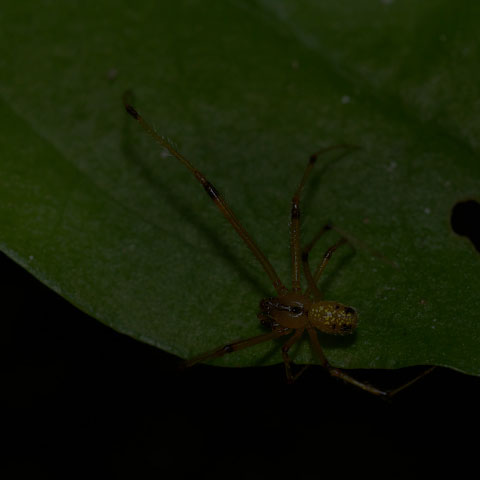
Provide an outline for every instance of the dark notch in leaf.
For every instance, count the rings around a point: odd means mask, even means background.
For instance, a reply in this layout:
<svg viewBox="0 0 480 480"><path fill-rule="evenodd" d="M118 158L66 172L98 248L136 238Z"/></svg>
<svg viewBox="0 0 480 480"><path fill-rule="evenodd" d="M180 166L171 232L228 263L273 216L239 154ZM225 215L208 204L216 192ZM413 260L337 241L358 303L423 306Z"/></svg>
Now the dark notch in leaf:
<svg viewBox="0 0 480 480"><path fill-rule="evenodd" d="M480 204L474 200L460 201L453 207L451 217L451 224L453 231L459 235L468 237L478 251L480 252Z"/></svg>

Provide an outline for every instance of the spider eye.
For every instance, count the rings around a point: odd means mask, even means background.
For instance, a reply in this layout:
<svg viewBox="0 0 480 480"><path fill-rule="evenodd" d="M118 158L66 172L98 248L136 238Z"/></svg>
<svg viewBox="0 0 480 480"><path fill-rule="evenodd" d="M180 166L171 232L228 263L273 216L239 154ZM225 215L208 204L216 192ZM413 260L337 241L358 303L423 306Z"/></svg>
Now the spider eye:
<svg viewBox="0 0 480 480"><path fill-rule="evenodd" d="M273 305L272 304L272 299L270 298L265 298L261 300L259 306L261 311L264 312L269 312L271 309Z"/></svg>

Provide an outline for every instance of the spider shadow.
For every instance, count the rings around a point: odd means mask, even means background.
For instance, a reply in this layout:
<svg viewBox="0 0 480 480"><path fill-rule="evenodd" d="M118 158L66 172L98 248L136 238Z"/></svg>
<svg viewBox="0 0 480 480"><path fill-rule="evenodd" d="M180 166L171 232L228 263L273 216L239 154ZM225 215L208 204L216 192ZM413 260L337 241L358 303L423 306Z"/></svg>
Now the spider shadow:
<svg viewBox="0 0 480 480"><path fill-rule="evenodd" d="M303 210L310 211L308 207L312 203L314 195L319 190L322 178L329 169L335 164L351 154L355 151L361 150L361 147L353 146L351 148L333 154L329 152L325 153L326 159L321 165L317 165L316 169L312 174L308 182L309 184L303 196ZM317 164L322 161L320 156L317 160Z"/></svg>
<svg viewBox="0 0 480 480"><path fill-rule="evenodd" d="M191 204L178 194L174 184L172 189L169 181L161 182L161 175L157 172L160 170L161 164L158 169L151 168L145 161L143 156L137 150L133 148L130 141L131 135L130 124L128 116L126 115L122 135L122 152L133 170L134 168L144 180L153 187L157 194L163 198L165 202L175 210L177 216L194 227L200 234L204 236L221 258L231 264L242 278L251 284L256 291L263 292L264 296L268 295L265 285L248 270L245 267L234 252L232 248L226 241L221 239L216 231L209 227L191 212ZM159 157L163 149L159 147ZM205 199L206 207L209 207L207 199ZM196 181L192 177L192 182ZM154 147L158 147L154 143ZM179 168L183 167L179 164Z"/></svg>

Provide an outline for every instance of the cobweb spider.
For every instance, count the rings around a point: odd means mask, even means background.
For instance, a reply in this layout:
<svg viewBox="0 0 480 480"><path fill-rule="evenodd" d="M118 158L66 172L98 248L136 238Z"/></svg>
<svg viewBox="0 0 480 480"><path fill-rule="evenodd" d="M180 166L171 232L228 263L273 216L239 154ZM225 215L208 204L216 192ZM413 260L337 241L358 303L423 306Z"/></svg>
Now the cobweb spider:
<svg viewBox="0 0 480 480"><path fill-rule="evenodd" d="M213 184L164 138L157 134L129 102L129 91L123 97L125 109L141 126L150 136L186 167L203 187L211 200L230 223L264 269L276 291L276 296L262 299L260 303L260 311L257 316L263 326L269 328L269 332L247 339L233 342L189 360L185 363L187 367L274 339L290 336L282 346L282 354L288 383L292 382L298 377L305 367L296 376L292 372L292 364L288 351L306 333L322 365L330 374L373 394L381 396L392 395L411 384L430 371L430 369L395 390L387 392L357 380L338 368L331 366L324 354L317 335L317 331L334 335L349 335L357 328L358 318L355 309L335 301L323 300L317 284L331 257L337 249L346 243L346 239L342 238L327 250L321 263L312 274L309 264L309 253L322 235L333 227L325 225L308 245L301 249L300 236L300 199L302 191L320 154L336 149L347 149L358 148L347 145L335 145L322 149L311 155L300 182L292 198L291 208L290 242L292 273L290 290L284 285L269 261L234 214ZM302 267L308 287L302 292L301 279L301 271Z"/></svg>

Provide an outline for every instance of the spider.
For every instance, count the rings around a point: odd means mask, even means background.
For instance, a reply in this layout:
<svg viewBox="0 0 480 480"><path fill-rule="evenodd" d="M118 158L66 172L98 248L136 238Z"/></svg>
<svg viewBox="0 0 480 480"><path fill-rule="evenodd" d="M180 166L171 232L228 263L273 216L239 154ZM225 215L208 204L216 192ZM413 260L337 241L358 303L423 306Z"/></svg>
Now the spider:
<svg viewBox="0 0 480 480"><path fill-rule="evenodd" d="M343 237L327 250L321 262L313 274L309 265L309 253L323 234L332 229L332 225L325 225L308 245L302 249L300 241L300 199L302 191L320 155L329 151L337 149L351 150L358 147L343 144L330 146L318 151L310 156L304 173L291 201L291 211L290 242L292 273L291 288L287 288L281 280L270 262L251 237L213 184L163 137L157 134L153 128L129 102L130 92L126 92L123 97L124 106L128 114L132 116L150 136L186 167L203 187L207 195L233 227L263 268L276 291L277 296L265 298L260 301L258 317L262 326L267 327L270 331L251 338L233 342L184 362L187 367L274 339L289 336L281 349L287 380L290 384L302 373L307 366L303 367L295 376L292 372L292 364L288 351L306 333L321 364L333 377L337 377L359 388L378 396L390 396L407 387L432 370L432 367L412 380L391 391L384 391L354 378L342 370L331 365L323 352L318 336L317 331L333 335L349 335L357 328L358 316L354 308L335 301L323 300L317 284L329 261L336 250L348 241ZM301 285L301 266L307 283L307 287L303 292Z"/></svg>

